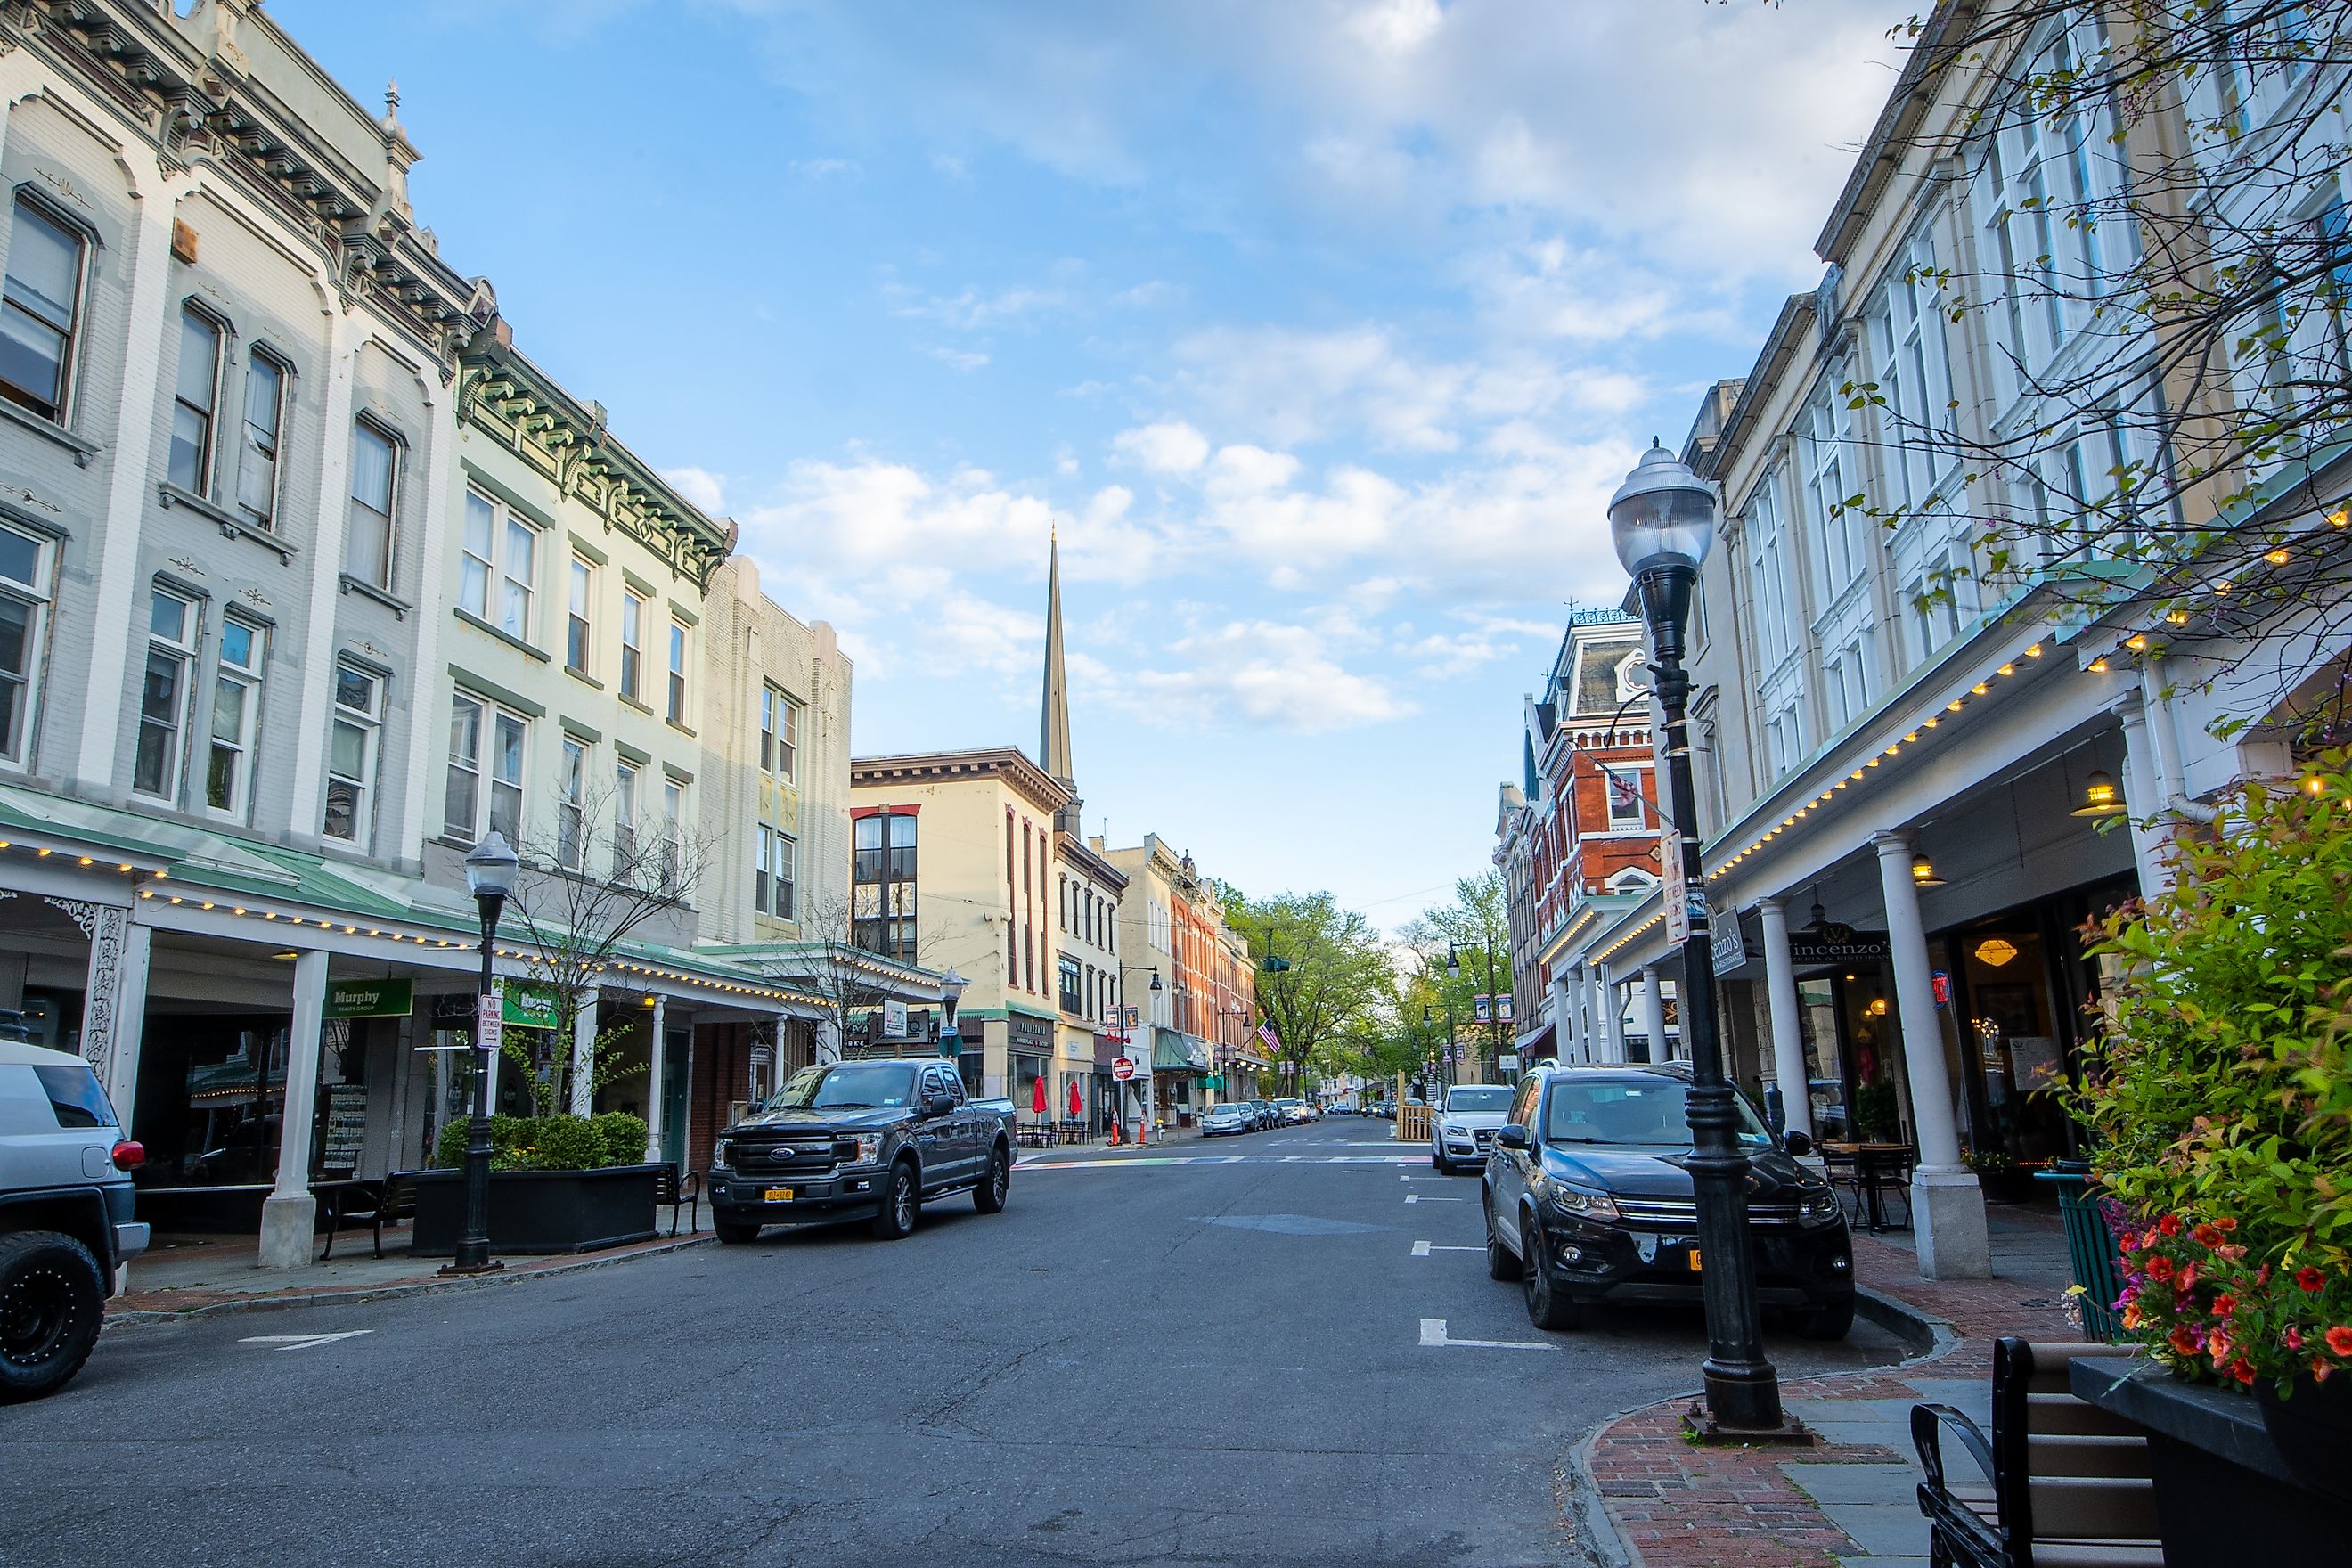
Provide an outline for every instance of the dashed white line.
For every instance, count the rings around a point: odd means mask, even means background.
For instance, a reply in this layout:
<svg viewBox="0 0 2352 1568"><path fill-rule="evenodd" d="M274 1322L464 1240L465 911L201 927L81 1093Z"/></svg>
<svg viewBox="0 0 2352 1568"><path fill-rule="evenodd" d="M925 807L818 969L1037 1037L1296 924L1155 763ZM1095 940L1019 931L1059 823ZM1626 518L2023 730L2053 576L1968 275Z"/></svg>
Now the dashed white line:
<svg viewBox="0 0 2352 1568"><path fill-rule="evenodd" d="M1517 1342L1450 1338L1447 1330L1447 1321L1440 1318L1422 1318L1420 1321L1420 1346L1425 1348L1501 1348L1553 1351L1559 1346L1540 1342Z"/></svg>
<svg viewBox="0 0 2352 1568"><path fill-rule="evenodd" d="M372 1333L372 1329L325 1333L252 1336L239 1340L241 1343L265 1345L280 1352L309 1349Z"/></svg>

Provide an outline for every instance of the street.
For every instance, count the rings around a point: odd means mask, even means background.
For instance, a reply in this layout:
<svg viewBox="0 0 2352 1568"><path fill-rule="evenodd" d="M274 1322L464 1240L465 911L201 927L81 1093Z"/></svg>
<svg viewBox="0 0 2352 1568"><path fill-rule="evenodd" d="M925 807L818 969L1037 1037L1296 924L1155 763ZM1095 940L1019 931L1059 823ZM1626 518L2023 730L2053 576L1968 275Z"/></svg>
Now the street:
<svg viewBox="0 0 2352 1568"><path fill-rule="evenodd" d="M1613 1315L1572 1336L1532 1331L1515 1289L1486 1279L1475 1178L1442 1178L1377 1121L1337 1118L1314 1126L1106 1160L1087 1150L1029 1154L1001 1217L950 1199L904 1244L875 1243L856 1226L770 1233L751 1247L704 1247L550 1279L391 1301L244 1313L110 1330L79 1382L59 1396L0 1415L0 1563L32 1565L112 1559L138 1542L176 1564L470 1562L502 1564L874 1563L1535 1564L1582 1561L1563 1521L1559 1475L1577 1437L1615 1412L1696 1385L1706 1342L1696 1311ZM1862 1323L1843 1345L1771 1341L1783 1375L1895 1359L1895 1342Z"/></svg>

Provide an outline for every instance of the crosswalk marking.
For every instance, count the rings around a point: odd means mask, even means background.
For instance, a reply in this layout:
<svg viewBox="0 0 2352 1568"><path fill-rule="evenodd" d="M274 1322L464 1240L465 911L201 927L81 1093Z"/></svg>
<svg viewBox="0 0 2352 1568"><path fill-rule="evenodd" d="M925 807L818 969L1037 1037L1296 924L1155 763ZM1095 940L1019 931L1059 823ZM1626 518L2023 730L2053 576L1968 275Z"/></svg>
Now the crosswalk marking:
<svg viewBox="0 0 2352 1568"><path fill-rule="evenodd" d="M1440 1318L1422 1318L1420 1321L1420 1346L1425 1348L1503 1348L1549 1351L1557 1350L1559 1346L1540 1342L1519 1342L1451 1338L1448 1333L1446 1320Z"/></svg>
<svg viewBox="0 0 2352 1568"><path fill-rule="evenodd" d="M1417 1194L1406 1194L1404 1201L1408 1205L1426 1202L1463 1202L1467 1200L1457 1197L1433 1196L1426 1196Z"/></svg>
<svg viewBox="0 0 2352 1568"><path fill-rule="evenodd" d="M242 1343L268 1346L279 1352L309 1349L372 1333L372 1329L324 1333L251 1336L240 1340Z"/></svg>

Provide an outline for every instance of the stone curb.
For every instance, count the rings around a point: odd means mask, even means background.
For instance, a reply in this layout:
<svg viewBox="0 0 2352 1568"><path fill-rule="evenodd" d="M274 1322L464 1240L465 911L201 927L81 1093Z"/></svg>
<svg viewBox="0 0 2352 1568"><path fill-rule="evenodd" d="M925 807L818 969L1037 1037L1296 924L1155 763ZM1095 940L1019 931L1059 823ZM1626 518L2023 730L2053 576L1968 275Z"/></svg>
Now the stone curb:
<svg viewBox="0 0 2352 1568"><path fill-rule="evenodd" d="M686 1238L677 1238L622 1256L586 1258L546 1267L461 1279L425 1280L396 1285L257 1296L179 1309L140 1309L107 1311L101 1328L182 1321L204 1316L324 1304L373 1302L436 1293L492 1288L620 1265L714 1243L717 1237L708 1233Z"/></svg>
<svg viewBox="0 0 2352 1568"><path fill-rule="evenodd" d="M1693 1388L1654 1402L1620 1410L1601 1422L1571 1448L1568 1461L1571 1479L1570 1512L1581 1529L1579 1538L1593 1568L1644 1568L1644 1558L1617 1531L1591 1468L1591 1452L1617 1424L1647 1411L1686 1404L1702 1392ZM1939 1360L1959 1345L1962 1338L1950 1323L1894 1296L1869 1288L1856 1286L1856 1312L1895 1336L1909 1353L1892 1367L1912 1366Z"/></svg>

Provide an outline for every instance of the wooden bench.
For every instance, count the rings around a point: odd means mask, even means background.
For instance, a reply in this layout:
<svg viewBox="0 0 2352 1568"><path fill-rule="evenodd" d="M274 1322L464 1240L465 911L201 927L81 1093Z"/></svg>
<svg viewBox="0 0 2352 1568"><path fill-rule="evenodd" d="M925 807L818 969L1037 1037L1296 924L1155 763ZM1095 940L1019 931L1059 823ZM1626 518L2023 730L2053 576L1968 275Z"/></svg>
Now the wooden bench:
<svg viewBox="0 0 2352 1568"><path fill-rule="evenodd" d="M1918 1489L1919 1504L1931 1524L1931 1562L1957 1568L2163 1568L2146 1438L2139 1429L2074 1396L2068 1381L2070 1362L2081 1356L2129 1357L2130 1346L2033 1342L2013 1337L1997 1341L1994 1356L1991 1437L1950 1405L1924 1404L1913 1406L1910 1428L1927 1479ZM1948 1475L1941 1443L1947 1430L1968 1450L1990 1484L1955 1480Z"/></svg>
<svg viewBox="0 0 2352 1568"><path fill-rule="evenodd" d="M677 1236L678 1212L681 1205L690 1205L689 1234L698 1234L698 1205L702 1191L703 1176L698 1172L681 1173L677 1163L665 1163L657 1167L655 1207L668 1206L672 1211L671 1237Z"/></svg>
<svg viewBox="0 0 2352 1568"><path fill-rule="evenodd" d="M327 1243L320 1260L330 1259L336 1233L346 1226L370 1226L374 1258L383 1258L382 1234L384 1225L414 1218L416 1192L410 1173L394 1173L381 1182L357 1181L337 1184L331 1194L327 1220Z"/></svg>

